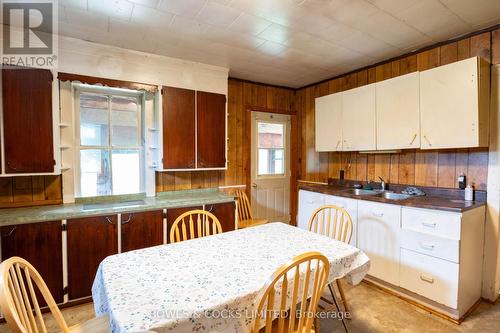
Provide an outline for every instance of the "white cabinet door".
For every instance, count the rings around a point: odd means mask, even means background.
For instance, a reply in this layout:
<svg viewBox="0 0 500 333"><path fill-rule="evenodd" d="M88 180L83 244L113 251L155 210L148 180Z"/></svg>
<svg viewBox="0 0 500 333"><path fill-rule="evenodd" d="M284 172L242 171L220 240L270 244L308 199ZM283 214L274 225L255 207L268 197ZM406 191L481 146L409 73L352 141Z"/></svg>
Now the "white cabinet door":
<svg viewBox="0 0 500 333"><path fill-rule="evenodd" d="M316 98L315 103L315 143L316 151L320 152L327 151L342 151L342 93L338 93Z"/></svg>
<svg viewBox="0 0 500 333"><path fill-rule="evenodd" d="M400 223L401 207L394 205L363 201L358 201L358 247L365 252L371 261L369 275L397 286L399 285L400 230Z"/></svg>
<svg viewBox="0 0 500 333"><path fill-rule="evenodd" d="M354 246L357 246L357 235L358 205L358 200L354 199L340 197L329 195L325 195L324 205L335 205L344 208L350 216L353 224L352 229L352 234L351 239L349 243Z"/></svg>
<svg viewBox="0 0 500 333"><path fill-rule="evenodd" d="M483 145L487 145L487 132L487 128L484 123L487 123L488 103L484 103L484 90L490 88L482 86L488 85L489 79L489 74L478 70L480 62L477 57L461 61L420 72L421 137L421 149L472 147Z"/></svg>
<svg viewBox="0 0 500 333"><path fill-rule="evenodd" d="M312 192L303 190L299 190L299 206L297 226L302 229L309 230L308 224L310 218L316 209L323 205L324 205L324 199L325 195L320 193Z"/></svg>
<svg viewBox="0 0 500 333"><path fill-rule="evenodd" d="M342 125L343 151L355 151L376 150L376 124L375 101L375 84L368 85L346 91L342 93Z"/></svg>
<svg viewBox="0 0 500 333"><path fill-rule="evenodd" d="M420 128L419 73L415 72L376 83L376 113L377 121L376 125L377 137L377 150L416 148L420 148Z"/></svg>

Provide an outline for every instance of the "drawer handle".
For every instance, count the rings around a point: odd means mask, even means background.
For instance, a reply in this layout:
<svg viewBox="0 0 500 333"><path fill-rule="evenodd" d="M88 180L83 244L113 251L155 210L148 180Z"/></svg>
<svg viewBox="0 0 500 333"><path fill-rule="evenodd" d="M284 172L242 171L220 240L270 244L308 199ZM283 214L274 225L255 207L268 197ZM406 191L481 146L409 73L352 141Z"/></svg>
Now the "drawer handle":
<svg viewBox="0 0 500 333"><path fill-rule="evenodd" d="M429 228L434 228L436 227L436 223L422 222L422 225Z"/></svg>
<svg viewBox="0 0 500 333"><path fill-rule="evenodd" d="M430 278L422 275L420 275L420 279L425 282L432 284L434 283L434 278Z"/></svg>
<svg viewBox="0 0 500 333"><path fill-rule="evenodd" d="M432 244L427 244L420 242L419 244L421 248L428 250L434 250L435 246Z"/></svg>
<svg viewBox="0 0 500 333"><path fill-rule="evenodd" d="M376 216L377 217L383 217L384 215L384 213L377 213L372 211L372 215Z"/></svg>

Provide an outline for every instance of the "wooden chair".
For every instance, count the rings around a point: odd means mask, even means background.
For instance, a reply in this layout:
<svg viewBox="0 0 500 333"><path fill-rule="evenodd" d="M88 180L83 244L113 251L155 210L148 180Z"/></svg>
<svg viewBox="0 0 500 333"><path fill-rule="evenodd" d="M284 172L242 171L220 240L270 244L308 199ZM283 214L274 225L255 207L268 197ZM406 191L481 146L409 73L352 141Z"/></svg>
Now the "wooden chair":
<svg viewBox="0 0 500 333"><path fill-rule="evenodd" d="M170 243L174 243L191 239L222 233L222 228L220 223L216 216L209 212L204 210L191 210L180 215L173 223L170 232Z"/></svg>
<svg viewBox="0 0 500 333"><path fill-rule="evenodd" d="M341 207L333 205L325 205L320 207L314 212L309 221L309 230L313 232L318 233L345 243L349 243L352 236L353 225L351 217L345 209ZM338 279L336 282L346 313L348 310L349 312L344 292ZM335 302L335 298L331 283L328 286Z"/></svg>
<svg viewBox="0 0 500 333"><path fill-rule="evenodd" d="M252 326L252 333L262 332L267 333L275 332L280 333L304 333L315 332L313 325L316 316L308 314L315 314L322 291L327 283L330 267L328 259L319 252L308 252L294 258L275 272L257 297L256 317ZM265 321L265 327L261 329L261 319ZM301 316L294 316L300 309ZM301 279L300 274L305 272L305 276ZM278 316L268 315L276 312ZM288 301L287 295L291 297L291 301Z"/></svg>
<svg viewBox="0 0 500 333"><path fill-rule="evenodd" d="M268 223L268 220L264 219L254 219L253 216L249 200L245 192L240 189L235 189L232 193L236 198L237 202L238 218L238 228L240 229L249 227L256 226Z"/></svg>
<svg viewBox="0 0 500 333"><path fill-rule="evenodd" d="M98 317L90 320L84 323L69 327L65 321L48 288L40 275L30 263L19 257L11 257L0 264L0 306L7 322L11 330L15 333L30 333L47 332L46 324L42 315L36 292L37 289L42 296L60 329L64 333L101 333L110 332L109 319L107 315Z"/></svg>

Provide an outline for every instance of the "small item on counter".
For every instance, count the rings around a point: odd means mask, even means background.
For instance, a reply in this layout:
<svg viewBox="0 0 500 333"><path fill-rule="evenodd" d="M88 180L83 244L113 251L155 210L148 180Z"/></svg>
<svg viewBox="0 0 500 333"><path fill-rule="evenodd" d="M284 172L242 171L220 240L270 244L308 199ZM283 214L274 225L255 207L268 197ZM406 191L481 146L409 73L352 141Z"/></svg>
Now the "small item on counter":
<svg viewBox="0 0 500 333"><path fill-rule="evenodd" d="M363 185L362 187L362 184L356 183L358 184L354 184L353 187L356 189L362 189Z"/></svg>
<svg viewBox="0 0 500 333"><path fill-rule="evenodd" d="M373 188L370 181L362 187L364 188L362 189L367 190L373 190Z"/></svg>
<svg viewBox="0 0 500 333"><path fill-rule="evenodd" d="M339 179L342 180L344 179L344 170L340 170L339 173Z"/></svg>
<svg viewBox="0 0 500 333"><path fill-rule="evenodd" d="M426 193L419 189L415 187L406 187L401 193L408 195L415 196L425 196L426 194Z"/></svg>
<svg viewBox="0 0 500 333"><path fill-rule="evenodd" d="M466 175L463 173L462 173L458 176L457 181L458 179L458 187L463 190L464 189L466 189Z"/></svg>
<svg viewBox="0 0 500 333"><path fill-rule="evenodd" d="M474 190L473 186L469 185L465 188L464 195L464 197L465 201L473 201L474 199Z"/></svg>

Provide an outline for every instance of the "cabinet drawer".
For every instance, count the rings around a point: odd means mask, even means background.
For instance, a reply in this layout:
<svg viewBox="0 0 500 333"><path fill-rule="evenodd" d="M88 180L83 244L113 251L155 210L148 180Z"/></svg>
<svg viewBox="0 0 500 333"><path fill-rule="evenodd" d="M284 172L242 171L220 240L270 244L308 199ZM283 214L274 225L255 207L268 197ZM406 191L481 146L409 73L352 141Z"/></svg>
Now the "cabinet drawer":
<svg viewBox="0 0 500 333"><path fill-rule="evenodd" d="M461 214L423 209L410 208L402 207L402 229L408 229L424 233L458 240L460 239L461 221Z"/></svg>
<svg viewBox="0 0 500 333"><path fill-rule="evenodd" d="M407 249L424 254L451 261L459 264L459 241L454 239L443 238L406 229L401 230L401 247Z"/></svg>
<svg viewBox="0 0 500 333"><path fill-rule="evenodd" d="M400 285L401 287L411 291L452 308L456 309L458 301L458 283L459 265L448 261L436 258L401 248Z"/></svg>

